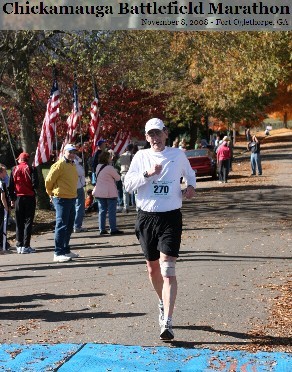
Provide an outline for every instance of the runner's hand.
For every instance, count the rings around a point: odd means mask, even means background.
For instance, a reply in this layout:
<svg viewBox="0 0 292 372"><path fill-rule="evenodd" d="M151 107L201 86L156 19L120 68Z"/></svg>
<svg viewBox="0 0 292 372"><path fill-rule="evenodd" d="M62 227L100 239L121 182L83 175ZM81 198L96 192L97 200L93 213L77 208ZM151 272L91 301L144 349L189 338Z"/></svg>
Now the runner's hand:
<svg viewBox="0 0 292 372"><path fill-rule="evenodd" d="M195 196L195 190L193 186L189 185L187 188L182 191L182 194L184 198L189 199L190 199Z"/></svg>
<svg viewBox="0 0 292 372"><path fill-rule="evenodd" d="M158 164L156 164L148 171L147 172L149 176L153 176L153 175L157 174L157 175L161 173L162 169L162 165Z"/></svg>

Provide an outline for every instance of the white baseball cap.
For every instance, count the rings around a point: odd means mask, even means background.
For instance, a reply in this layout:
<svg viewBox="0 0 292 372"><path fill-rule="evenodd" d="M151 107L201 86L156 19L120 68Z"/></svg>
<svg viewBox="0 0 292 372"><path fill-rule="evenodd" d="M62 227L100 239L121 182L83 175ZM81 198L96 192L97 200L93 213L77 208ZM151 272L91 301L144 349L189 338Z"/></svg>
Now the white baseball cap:
<svg viewBox="0 0 292 372"><path fill-rule="evenodd" d="M148 132L153 129L157 129L162 131L165 127L163 121L157 118L153 118L148 121L147 122L145 126L145 133L149 133Z"/></svg>
<svg viewBox="0 0 292 372"><path fill-rule="evenodd" d="M64 151L70 151L75 150L76 152L76 147L71 144L66 144L64 148Z"/></svg>

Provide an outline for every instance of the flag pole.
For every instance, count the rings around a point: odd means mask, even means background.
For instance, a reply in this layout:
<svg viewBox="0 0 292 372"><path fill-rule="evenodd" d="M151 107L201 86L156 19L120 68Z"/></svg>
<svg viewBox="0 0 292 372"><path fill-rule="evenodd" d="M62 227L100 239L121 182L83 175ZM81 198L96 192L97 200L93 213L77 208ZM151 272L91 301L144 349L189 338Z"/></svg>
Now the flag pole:
<svg viewBox="0 0 292 372"><path fill-rule="evenodd" d="M59 158L58 145L57 130L57 121L56 119L55 126L55 152L56 154L55 159L58 159Z"/></svg>
<svg viewBox="0 0 292 372"><path fill-rule="evenodd" d="M80 135L81 149L82 163L84 169L85 167L84 154L83 143L82 126L82 121L81 116L80 114L79 121L79 127ZM74 83L76 87L76 91L77 103L76 101L77 106L76 108L78 115L79 113L79 97L78 92L77 77L77 73L75 70L74 77Z"/></svg>
<svg viewBox="0 0 292 372"><path fill-rule="evenodd" d="M93 75L92 78L92 82L93 86L94 96L96 99L97 95L97 86Z"/></svg>
<svg viewBox="0 0 292 372"><path fill-rule="evenodd" d="M7 134L11 149L16 166L17 164L16 157L14 151L12 143L10 134L8 128L5 118L3 113L2 106L0 106L0 111L3 121Z"/></svg>
<svg viewBox="0 0 292 372"><path fill-rule="evenodd" d="M98 91L95 79L93 75L92 76L92 88L93 86L94 99L96 99L98 103L98 107L100 105ZM93 136L92 153L93 155L95 148L96 150L95 137L95 133ZM99 128L101 124L100 120L100 117L99 118L98 126ZM98 114L100 116L100 110Z"/></svg>
<svg viewBox="0 0 292 372"><path fill-rule="evenodd" d="M95 79L93 75L92 76L92 84L94 96L94 100L97 96L97 88ZM92 149L96 148L94 146L94 142L95 136L93 136L93 139L91 149L91 154L93 157L94 153L93 155L94 150Z"/></svg>
<svg viewBox="0 0 292 372"><path fill-rule="evenodd" d="M56 153L55 159L56 161L59 157L58 149L58 145L57 128L57 122L59 117L58 115L57 119L54 124L55 128L54 127L55 135L55 155ZM53 81L54 83L57 79L57 71L55 63L53 66L53 72L52 70L53 76Z"/></svg>
<svg viewBox="0 0 292 372"><path fill-rule="evenodd" d="M83 145L83 141L82 128L81 117L79 121L80 133L80 138L81 146L82 152L81 150L82 156L82 160L83 168L85 169L84 153Z"/></svg>

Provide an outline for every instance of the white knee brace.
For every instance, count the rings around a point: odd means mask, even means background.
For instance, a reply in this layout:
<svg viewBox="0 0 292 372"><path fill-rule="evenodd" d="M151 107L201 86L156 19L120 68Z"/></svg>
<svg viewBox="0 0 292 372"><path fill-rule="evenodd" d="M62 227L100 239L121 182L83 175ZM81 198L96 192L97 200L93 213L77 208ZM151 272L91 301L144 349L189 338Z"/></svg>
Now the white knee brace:
<svg viewBox="0 0 292 372"><path fill-rule="evenodd" d="M175 271L175 269L176 261L160 261L160 265L161 273L163 277L171 277L176 276Z"/></svg>

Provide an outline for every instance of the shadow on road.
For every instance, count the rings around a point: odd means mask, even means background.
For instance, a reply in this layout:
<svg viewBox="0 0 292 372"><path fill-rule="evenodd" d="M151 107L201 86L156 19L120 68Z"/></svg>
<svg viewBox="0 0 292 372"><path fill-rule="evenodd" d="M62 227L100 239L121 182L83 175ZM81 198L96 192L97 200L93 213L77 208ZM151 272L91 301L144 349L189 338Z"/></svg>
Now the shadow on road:
<svg viewBox="0 0 292 372"><path fill-rule="evenodd" d="M215 329L210 326L177 326L176 329L183 329L191 331L203 331L211 333L215 333L220 336L222 335L232 337L237 339L250 340L250 344L256 344L269 346L281 345L285 346L290 344L291 346L292 338L288 337L275 337L267 335L244 333L222 330ZM241 342L237 341L233 342L226 342L222 343L218 342L207 342L209 341L201 342L186 342L181 340L169 342L173 347L193 348L199 345L208 344L212 345L216 344L229 345L248 345L247 341Z"/></svg>

